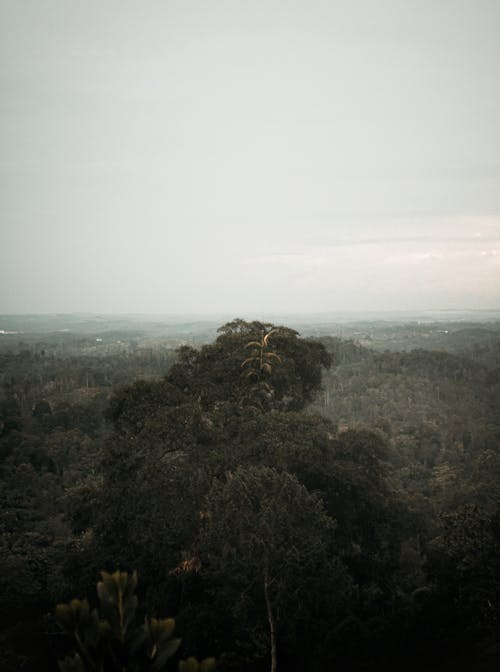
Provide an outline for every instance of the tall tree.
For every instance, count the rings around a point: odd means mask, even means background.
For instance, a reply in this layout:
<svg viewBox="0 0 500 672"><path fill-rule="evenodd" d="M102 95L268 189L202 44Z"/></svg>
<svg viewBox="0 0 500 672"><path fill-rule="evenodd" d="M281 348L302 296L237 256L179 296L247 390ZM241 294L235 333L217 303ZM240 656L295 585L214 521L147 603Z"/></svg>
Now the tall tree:
<svg viewBox="0 0 500 672"><path fill-rule="evenodd" d="M264 614L267 625L271 672L276 672L278 664L279 633L286 635L287 624L301 621L308 606L311 588L318 573L329 578L323 589L330 591L335 584L337 597L348 588L348 583L342 564L332 555L334 522L326 513L320 499L310 492L288 473L265 467L240 467L233 473L229 473L224 481L216 481L207 497L203 519L205 524L201 534L201 555L205 570L215 584L222 580L235 617L260 609L259 624L263 628Z"/></svg>

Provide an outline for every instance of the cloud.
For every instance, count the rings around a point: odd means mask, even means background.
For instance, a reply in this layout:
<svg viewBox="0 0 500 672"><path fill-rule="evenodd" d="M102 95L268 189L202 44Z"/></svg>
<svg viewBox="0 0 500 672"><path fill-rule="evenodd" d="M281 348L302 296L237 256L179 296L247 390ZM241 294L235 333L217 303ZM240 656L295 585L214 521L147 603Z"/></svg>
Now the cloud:
<svg viewBox="0 0 500 672"><path fill-rule="evenodd" d="M495 221L476 219L468 222L469 232L464 232L464 222L455 222L455 227L440 222L440 234L363 236L338 238L327 245L308 244L302 252L296 247L245 258L245 266L254 277L262 278L263 288L272 287L273 297L289 295L285 303L290 309L300 301L306 301L310 309L327 309L333 305L338 308L415 309L446 307L498 306L500 301L500 238Z"/></svg>
<svg viewBox="0 0 500 672"><path fill-rule="evenodd" d="M255 256L246 259L242 262L247 265L262 265L267 266L271 265L288 266L317 266L324 263L324 256L320 254L306 254L298 252L287 252L283 253L273 253Z"/></svg>

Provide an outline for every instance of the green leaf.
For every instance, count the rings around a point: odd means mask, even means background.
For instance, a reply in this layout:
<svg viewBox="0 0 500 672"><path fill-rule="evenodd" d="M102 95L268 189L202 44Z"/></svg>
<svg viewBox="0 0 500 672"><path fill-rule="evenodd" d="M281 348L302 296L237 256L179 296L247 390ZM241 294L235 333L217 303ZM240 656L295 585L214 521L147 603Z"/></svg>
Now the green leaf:
<svg viewBox="0 0 500 672"><path fill-rule="evenodd" d="M134 619L138 604L138 599L136 595L132 595L128 597L124 605L124 627L126 631L132 623Z"/></svg>
<svg viewBox="0 0 500 672"><path fill-rule="evenodd" d="M161 670L164 666L169 658L171 658L177 651L181 643L181 638L170 640L162 646L154 661L152 665L152 670Z"/></svg>
<svg viewBox="0 0 500 672"><path fill-rule="evenodd" d="M65 629L72 629L73 621L73 615L69 605L60 603L56 606L55 615L56 620L59 625Z"/></svg>
<svg viewBox="0 0 500 672"><path fill-rule="evenodd" d="M200 672L214 672L216 668L216 659L212 657L208 658L206 658L200 662Z"/></svg>
<svg viewBox="0 0 500 672"><path fill-rule="evenodd" d="M58 665L60 672L85 672L85 667L82 659L77 652L73 657L68 656L62 660L58 660Z"/></svg>
<svg viewBox="0 0 500 672"><path fill-rule="evenodd" d="M165 619L161 619L160 622L161 633L160 634L160 641L165 641L171 638L174 632L175 628L175 619L171 618L167 618Z"/></svg>
<svg viewBox="0 0 500 672"><path fill-rule="evenodd" d="M186 660L180 660L178 668L178 672L199 672L199 663L195 657L191 657Z"/></svg>

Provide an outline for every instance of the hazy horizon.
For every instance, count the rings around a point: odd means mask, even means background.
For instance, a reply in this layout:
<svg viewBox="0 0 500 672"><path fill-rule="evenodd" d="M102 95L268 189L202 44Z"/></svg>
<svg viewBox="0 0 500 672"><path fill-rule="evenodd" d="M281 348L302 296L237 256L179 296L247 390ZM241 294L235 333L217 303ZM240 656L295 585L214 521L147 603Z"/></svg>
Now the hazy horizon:
<svg viewBox="0 0 500 672"><path fill-rule="evenodd" d="M316 323L323 321L333 323L337 322L354 323L360 321L392 321L397 322L425 320L431 322L449 321L458 323L462 321L483 323L500 320L500 309L446 309L412 310L360 310L352 309L317 312L296 312L277 311L256 313L242 311L238 313L224 312L182 312L178 313L112 312L85 311L30 313L0 313L0 332L3 320L26 320L62 319L98 321L143 321L147 323L160 322L175 324L194 321L220 323L231 321L237 319L262 321L291 320L304 319Z"/></svg>
<svg viewBox="0 0 500 672"><path fill-rule="evenodd" d="M105 314L222 315L321 314L352 312L496 311L500 306L500 4L492 0L348 2L257 0L251 3L147 0L14 2L0 0L0 234L0 314L100 313Z"/></svg>

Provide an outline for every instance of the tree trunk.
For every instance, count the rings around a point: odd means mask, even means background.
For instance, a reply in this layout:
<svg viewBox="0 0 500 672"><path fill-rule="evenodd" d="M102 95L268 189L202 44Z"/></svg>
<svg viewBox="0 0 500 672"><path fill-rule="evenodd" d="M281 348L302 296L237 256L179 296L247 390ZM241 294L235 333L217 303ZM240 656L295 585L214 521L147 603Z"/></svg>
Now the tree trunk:
<svg viewBox="0 0 500 672"><path fill-rule="evenodd" d="M276 636L274 616L273 617L272 607L269 596L269 576L267 566L264 572L264 592L268 619L270 632L271 656L271 672L277 672L277 657Z"/></svg>

